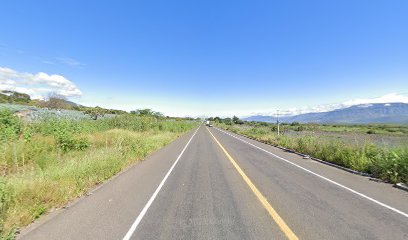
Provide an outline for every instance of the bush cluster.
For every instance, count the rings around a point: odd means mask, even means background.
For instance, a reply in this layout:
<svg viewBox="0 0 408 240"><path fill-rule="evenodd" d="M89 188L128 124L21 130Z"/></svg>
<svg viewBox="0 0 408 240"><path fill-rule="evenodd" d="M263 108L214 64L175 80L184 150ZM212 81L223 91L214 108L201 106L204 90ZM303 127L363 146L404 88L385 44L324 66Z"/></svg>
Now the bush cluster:
<svg viewBox="0 0 408 240"><path fill-rule="evenodd" d="M88 140L84 138L74 138L71 133L70 133L65 130L60 130L55 133L56 145L58 145L56 146L64 152L67 152L71 150L84 150L91 146Z"/></svg>
<svg viewBox="0 0 408 240"><path fill-rule="evenodd" d="M124 114L108 118L96 118L98 120L71 118L48 117L26 122L14 115L12 111L0 109L0 238L13 239L15 230L21 226L27 225L46 212L51 208L61 206L74 198L79 196L95 185L109 178L133 162L139 160L173 140L180 134L195 127L198 123L192 120Z"/></svg>
<svg viewBox="0 0 408 240"><path fill-rule="evenodd" d="M408 146L387 147L375 145L369 142L361 145L353 144L338 140L328 140L313 136L283 135L278 138L274 128L270 129L263 126L255 126L251 125L244 127L237 125L233 125L219 124L219 126L230 131L250 136L257 139L266 141L271 144L284 147L333 163L355 170L371 174L373 176L394 183L403 182L408 184ZM294 124L298 127L303 125Z"/></svg>
<svg viewBox="0 0 408 240"><path fill-rule="evenodd" d="M18 138L21 133L23 128L23 124L22 123L17 116L13 115L14 114L10 111L5 109L6 110L0 110L0 141L4 142L14 140Z"/></svg>

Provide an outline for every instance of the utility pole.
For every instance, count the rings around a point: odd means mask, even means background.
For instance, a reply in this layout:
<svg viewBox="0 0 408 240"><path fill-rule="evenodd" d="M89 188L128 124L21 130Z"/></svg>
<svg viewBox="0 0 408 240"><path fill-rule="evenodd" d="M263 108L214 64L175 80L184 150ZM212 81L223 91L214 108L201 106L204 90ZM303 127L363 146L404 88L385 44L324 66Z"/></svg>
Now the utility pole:
<svg viewBox="0 0 408 240"><path fill-rule="evenodd" d="M276 113L277 121L277 129L278 139L279 137L280 132L279 127L279 110L277 110L277 115Z"/></svg>

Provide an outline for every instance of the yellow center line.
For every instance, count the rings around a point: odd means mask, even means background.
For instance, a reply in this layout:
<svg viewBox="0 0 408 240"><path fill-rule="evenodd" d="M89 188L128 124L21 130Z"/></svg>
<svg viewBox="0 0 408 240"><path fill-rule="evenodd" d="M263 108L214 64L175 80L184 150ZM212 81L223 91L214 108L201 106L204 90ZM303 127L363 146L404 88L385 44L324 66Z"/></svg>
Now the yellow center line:
<svg viewBox="0 0 408 240"><path fill-rule="evenodd" d="M268 212L272 218L277 224L282 231L286 236L288 239L293 240L298 240L298 238L295 234L289 227L276 211L274 209L268 201L257 188L236 162L226 150L222 145L211 132L208 128L206 128L216 142L239 173L250 188Z"/></svg>

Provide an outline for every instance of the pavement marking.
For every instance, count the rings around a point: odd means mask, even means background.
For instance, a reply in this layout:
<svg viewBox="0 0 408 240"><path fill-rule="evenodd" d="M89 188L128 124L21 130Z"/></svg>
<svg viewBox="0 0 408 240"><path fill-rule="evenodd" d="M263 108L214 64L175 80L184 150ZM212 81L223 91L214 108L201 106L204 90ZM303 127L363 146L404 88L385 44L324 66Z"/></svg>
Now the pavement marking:
<svg viewBox="0 0 408 240"><path fill-rule="evenodd" d="M298 240L298 238L285 222L269 203L268 201L257 188L243 171L233 158L230 155L222 145L211 132L207 129L208 131L227 157L250 188L264 207L268 212L272 218L277 224L282 231L286 236L288 239L293 240Z"/></svg>
<svg viewBox="0 0 408 240"><path fill-rule="evenodd" d="M299 165L279 156L264 149L244 140L237 137L225 131L218 128L214 128L238 140L248 144L275 157L290 164L303 170L313 175L333 184L337 186L353 193L359 196L377 204L392 211L401 215L407 218L408 218L408 213L406 213L402 211L388 205L372 198L364 194L345 186L335 181L323 176L316 173Z"/></svg>
<svg viewBox="0 0 408 240"><path fill-rule="evenodd" d="M149 208L157 196L164 184L176 165L188 146L199 129L200 129L201 125L200 125L189 140L171 167L153 194L140 213L126 234L123 239L124 240L129 240L132 236L141 221Z"/></svg>

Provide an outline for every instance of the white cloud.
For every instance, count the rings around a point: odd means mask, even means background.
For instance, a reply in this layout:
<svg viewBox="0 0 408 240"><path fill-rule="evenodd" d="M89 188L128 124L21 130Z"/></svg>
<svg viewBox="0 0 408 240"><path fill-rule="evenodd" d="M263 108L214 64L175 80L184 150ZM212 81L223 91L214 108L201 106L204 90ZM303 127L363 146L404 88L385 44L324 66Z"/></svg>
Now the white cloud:
<svg viewBox="0 0 408 240"><path fill-rule="evenodd" d="M73 82L60 75L48 75L47 73L41 72L35 74L18 72L10 68L0 67L0 90L5 90L16 91L28 94L33 98L39 98L41 99L49 93L53 92L66 97L70 97L81 96L82 93Z"/></svg>
<svg viewBox="0 0 408 240"><path fill-rule="evenodd" d="M307 113L318 112L324 112L331 111L337 109L341 109L357 105L362 105L362 107L367 107L371 104L383 103L387 106L389 106L389 103L408 103L408 96L400 94L394 93L390 93L383 96L374 98L354 99L342 103L334 104L327 104L319 105L311 107L307 106L298 108L292 108L285 110L279 110L280 115L295 115ZM275 116L277 111L272 112L254 113L247 116L258 115L264 115Z"/></svg>
<svg viewBox="0 0 408 240"><path fill-rule="evenodd" d="M356 99L348 101L343 103L343 105L348 106L364 104L384 103L408 103L408 96L406 96L399 94L395 93L391 93L380 97L368 99Z"/></svg>

